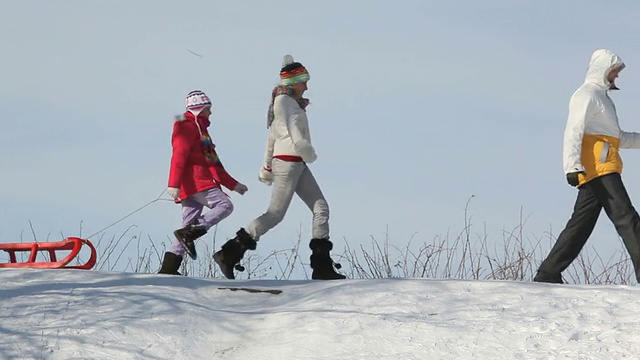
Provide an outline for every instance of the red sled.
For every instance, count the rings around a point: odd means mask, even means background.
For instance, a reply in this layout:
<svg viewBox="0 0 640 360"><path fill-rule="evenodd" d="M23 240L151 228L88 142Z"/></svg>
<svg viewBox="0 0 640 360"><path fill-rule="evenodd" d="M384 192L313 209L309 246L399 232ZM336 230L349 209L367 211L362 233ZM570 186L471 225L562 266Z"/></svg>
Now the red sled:
<svg viewBox="0 0 640 360"><path fill-rule="evenodd" d="M0 249L9 253L9 263L0 263L0 268L28 268L51 269L59 268L87 270L93 268L96 262L96 250L92 243L88 240L75 237L70 237L57 242L12 243L0 243ZM83 245L87 245L91 253L88 261L80 265L67 265L74 260L79 253ZM45 251L49 253L50 261L35 261L39 251ZM16 258L16 252L30 252L28 260L24 262L18 262ZM58 262L55 251L68 251L72 251L63 259Z"/></svg>

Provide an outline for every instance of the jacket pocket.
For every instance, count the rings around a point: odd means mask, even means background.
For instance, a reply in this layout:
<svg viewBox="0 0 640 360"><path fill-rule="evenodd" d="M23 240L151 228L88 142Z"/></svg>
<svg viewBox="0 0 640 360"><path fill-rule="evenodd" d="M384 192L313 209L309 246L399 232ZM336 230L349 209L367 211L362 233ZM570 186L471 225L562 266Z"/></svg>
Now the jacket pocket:
<svg viewBox="0 0 640 360"><path fill-rule="evenodd" d="M606 163L609 155L610 144L607 142L603 142L602 148L600 152L599 160L597 160L601 163Z"/></svg>

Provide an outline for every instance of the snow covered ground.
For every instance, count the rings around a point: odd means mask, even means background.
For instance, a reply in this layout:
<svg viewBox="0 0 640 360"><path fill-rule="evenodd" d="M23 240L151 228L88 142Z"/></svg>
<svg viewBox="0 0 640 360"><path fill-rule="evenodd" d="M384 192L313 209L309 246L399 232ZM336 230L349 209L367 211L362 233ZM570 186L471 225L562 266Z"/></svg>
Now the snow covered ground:
<svg viewBox="0 0 640 360"><path fill-rule="evenodd" d="M557 285L515 282L404 279L323 281L282 281L270 280L236 281L190 278L165 275L69 270L4 269L0 273L0 359L284 359L605 359L640 358L639 286ZM276 290L272 292L251 292L246 289Z"/></svg>

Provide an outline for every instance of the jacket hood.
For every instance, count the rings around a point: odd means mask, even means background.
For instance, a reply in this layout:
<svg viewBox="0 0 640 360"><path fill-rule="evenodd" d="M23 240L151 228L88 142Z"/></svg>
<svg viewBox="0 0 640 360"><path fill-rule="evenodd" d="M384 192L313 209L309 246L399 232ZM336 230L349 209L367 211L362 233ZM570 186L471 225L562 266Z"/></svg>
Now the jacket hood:
<svg viewBox="0 0 640 360"><path fill-rule="evenodd" d="M617 89L613 83L607 80L607 78L612 69L619 67L624 68L625 64L619 56L610 50L604 49L597 49L592 55L587 72L585 81L607 89Z"/></svg>

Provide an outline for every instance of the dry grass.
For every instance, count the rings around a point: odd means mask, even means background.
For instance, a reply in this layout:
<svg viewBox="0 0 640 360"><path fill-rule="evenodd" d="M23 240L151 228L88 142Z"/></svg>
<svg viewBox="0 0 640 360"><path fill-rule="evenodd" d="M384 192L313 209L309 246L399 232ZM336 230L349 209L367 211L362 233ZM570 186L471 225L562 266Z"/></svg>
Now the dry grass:
<svg viewBox="0 0 640 360"><path fill-rule="evenodd" d="M348 239L334 240L333 259L342 264L341 272L353 279L369 279L399 277L412 278L531 281L537 268L555 241L550 230L540 236L529 236L525 230L527 219L521 212L518 224L509 229L503 229L501 239L490 239L484 225L477 229L468 210L471 197L465 206L464 221L459 231L435 236L430 239L419 239L417 233L405 241L393 240L387 229L382 240L372 236L368 244L351 245ZM134 225L118 236L91 238L98 252L98 261L94 269L108 271L121 271L137 273L155 273L159 268L164 252L172 239L168 237L159 244L148 237L133 233ZM243 279L310 279L310 271L306 243L299 230L298 235L291 248L260 254L260 247L255 251L249 251L242 263L246 270L236 276ZM623 247L608 259L604 259L593 249L585 248L574 262L562 275L567 283L582 284L630 284L635 281L634 270ZM198 260L186 259L179 270L185 276L212 278L223 278L212 258L213 252L218 249L226 239L218 242L218 233L215 227L208 237L198 241ZM38 241L31 225L32 241ZM136 253L136 258L126 255ZM342 252L335 251L343 246Z"/></svg>

